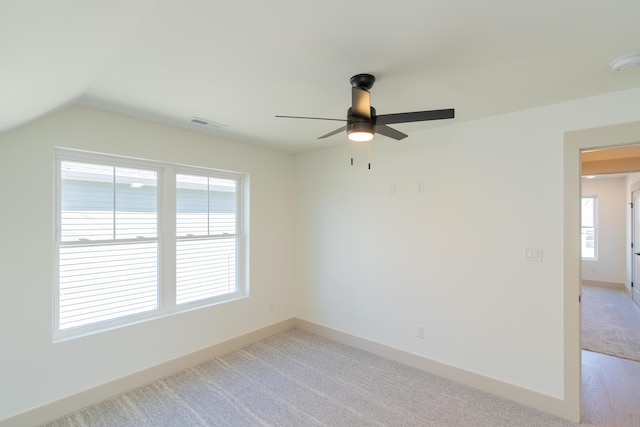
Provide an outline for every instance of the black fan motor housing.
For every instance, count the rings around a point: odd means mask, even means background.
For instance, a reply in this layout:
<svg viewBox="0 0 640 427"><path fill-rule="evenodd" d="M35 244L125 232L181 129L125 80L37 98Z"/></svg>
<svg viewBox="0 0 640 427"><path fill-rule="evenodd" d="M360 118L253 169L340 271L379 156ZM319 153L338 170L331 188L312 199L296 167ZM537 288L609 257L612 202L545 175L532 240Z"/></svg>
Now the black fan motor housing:
<svg viewBox="0 0 640 427"><path fill-rule="evenodd" d="M360 89L367 90L367 91L371 89L375 81L375 77L370 74L360 74L353 76L350 80L352 87Z"/></svg>

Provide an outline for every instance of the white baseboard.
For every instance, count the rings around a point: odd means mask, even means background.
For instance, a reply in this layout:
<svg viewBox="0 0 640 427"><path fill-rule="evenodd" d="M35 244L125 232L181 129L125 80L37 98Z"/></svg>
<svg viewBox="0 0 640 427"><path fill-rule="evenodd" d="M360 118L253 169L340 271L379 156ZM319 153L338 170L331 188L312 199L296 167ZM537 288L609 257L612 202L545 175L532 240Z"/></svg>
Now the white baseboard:
<svg viewBox="0 0 640 427"><path fill-rule="evenodd" d="M149 368L131 375L126 376L44 405L0 421L0 427L35 426L42 424L83 408L165 377L196 365L210 359L230 352L270 336L294 327L294 318L283 321L195 352Z"/></svg>
<svg viewBox="0 0 640 427"><path fill-rule="evenodd" d="M295 327L327 338L398 362L421 370L495 395L556 416L567 419L566 410L564 400L468 371L446 364L428 359L418 355L394 348L343 332L300 319L296 318L294 322Z"/></svg>
<svg viewBox="0 0 640 427"><path fill-rule="evenodd" d="M582 280L582 285L598 287L617 289L628 291L627 287L624 283L589 280Z"/></svg>
<svg viewBox="0 0 640 427"><path fill-rule="evenodd" d="M225 354L273 335L295 327L330 339L416 368L542 411L561 417L566 417L564 401L560 399L487 377L362 338L301 319L292 318L164 363L152 367L61 399L0 421L0 427L27 426L37 426L88 406L191 367L212 358Z"/></svg>

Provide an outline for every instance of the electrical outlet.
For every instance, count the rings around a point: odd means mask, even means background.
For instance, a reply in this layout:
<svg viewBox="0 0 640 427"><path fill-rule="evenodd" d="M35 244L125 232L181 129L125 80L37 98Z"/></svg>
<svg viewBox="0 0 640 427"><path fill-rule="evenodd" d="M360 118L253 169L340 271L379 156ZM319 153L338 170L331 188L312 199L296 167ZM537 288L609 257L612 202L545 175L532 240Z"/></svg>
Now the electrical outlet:
<svg viewBox="0 0 640 427"><path fill-rule="evenodd" d="M275 308L274 303L273 301L270 301L268 307L269 311L274 311Z"/></svg>
<svg viewBox="0 0 640 427"><path fill-rule="evenodd" d="M424 193L424 181L422 180L418 180L420 181L417 181L416 189L417 193Z"/></svg>
<svg viewBox="0 0 640 427"><path fill-rule="evenodd" d="M424 334L424 326L420 325L417 325L416 328L416 337L422 339L424 339L425 335Z"/></svg>

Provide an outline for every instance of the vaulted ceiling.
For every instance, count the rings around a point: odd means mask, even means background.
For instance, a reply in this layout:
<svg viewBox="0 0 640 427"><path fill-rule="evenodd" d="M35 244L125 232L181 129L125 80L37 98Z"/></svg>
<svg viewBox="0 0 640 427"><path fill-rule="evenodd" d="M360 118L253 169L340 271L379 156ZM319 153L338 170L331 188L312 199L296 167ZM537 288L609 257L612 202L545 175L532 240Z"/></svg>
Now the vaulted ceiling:
<svg viewBox="0 0 640 427"><path fill-rule="evenodd" d="M67 105L80 103L247 143L257 144L295 153L346 143L346 135L340 134L319 142L316 138L338 127L332 122L275 118L275 114L344 118L351 100L349 78L357 73L372 73L378 78L372 90L372 102L379 114L455 107L457 122L613 91L640 86L640 67L627 72L613 72L609 64L615 57L640 51L639 0L543 0L524 2L505 0L396 1L294 0L254 1L168 0L7 0L0 2L0 133ZM411 136L400 143L412 143L411 134L446 122L423 122L395 126ZM222 126L204 126L190 123L192 116L210 120ZM398 143L379 135L375 139Z"/></svg>

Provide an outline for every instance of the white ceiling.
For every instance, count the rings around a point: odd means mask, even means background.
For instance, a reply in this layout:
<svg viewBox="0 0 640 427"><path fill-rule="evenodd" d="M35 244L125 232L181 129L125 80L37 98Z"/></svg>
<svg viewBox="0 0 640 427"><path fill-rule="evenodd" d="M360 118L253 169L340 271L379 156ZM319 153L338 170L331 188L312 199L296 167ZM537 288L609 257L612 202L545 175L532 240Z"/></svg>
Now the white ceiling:
<svg viewBox="0 0 640 427"><path fill-rule="evenodd" d="M345 133L319 142L316 138L340 126L340 122L276 119L275 114L344 118L351 100L349 78L358 73L373 73L377 79L371 95L378 114L456 107L457 122L603 93L640 86L640 67L622 74L611 71L609 63L618 56L640 51L640 0L541 0L524 2L509 0L405 0L383 1L309 0L240 1L177 0L0 0L0 133L69 104L80 103L211 134L230 139L296 153L346 143ZM411 143L411 133L447 122L393 125L410 136L400 143ZM188 122L193 115L227 125L222 129L202 127ZM377 140L394 141L378 135Z"/></svg>

